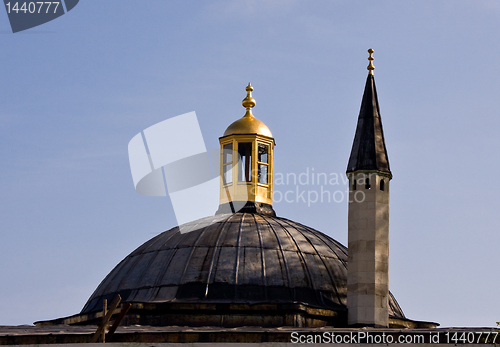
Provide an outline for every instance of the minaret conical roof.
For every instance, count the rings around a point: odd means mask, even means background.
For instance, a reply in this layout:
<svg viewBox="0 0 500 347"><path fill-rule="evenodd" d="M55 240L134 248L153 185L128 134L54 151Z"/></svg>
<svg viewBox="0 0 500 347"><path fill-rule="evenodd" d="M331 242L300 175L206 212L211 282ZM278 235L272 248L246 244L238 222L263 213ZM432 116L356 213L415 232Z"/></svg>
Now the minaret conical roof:
<svg viewBox="0 0 500 347"><path fill-rule="evenodd" d="M347 169L347 173L360 170L377 171L386 173L392 176L390 169L388 157L385 143L381 118L374 77L373 72L374 67L372 63L373 58L372 56L373 50L369 50L370 54L370 64L368 67L369 73L367 78L359 115L355 136Z"/></svg>

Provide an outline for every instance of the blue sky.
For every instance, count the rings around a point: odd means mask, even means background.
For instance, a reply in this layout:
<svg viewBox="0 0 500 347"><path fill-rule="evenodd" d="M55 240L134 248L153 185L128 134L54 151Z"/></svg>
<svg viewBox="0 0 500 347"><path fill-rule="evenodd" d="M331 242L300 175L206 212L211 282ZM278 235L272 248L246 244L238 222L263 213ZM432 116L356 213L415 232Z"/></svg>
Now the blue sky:
<svg viewBox="0 0 500 347"><path fill-rule="evenodd" d="M196 111L207 148L218 148L218 139L230 123L245 114L241 104L248 81L252 82L257 103L253 113L268 125L276 139L275 172L300 174L306 172L345 174L367 72L367 48L374 48L376 82L392 172L390 226L390 288L409 319L436 321L445 326L493 326L500 318L498 263L500 187L497 183L500 118L499 110L500 4L497 0L451 1L302 1L260 0L248 1L82 0L71 12L49 23L12 35L6 13L0 11L0 238L0 325L24 324L78 313L101 280L126 255L147 240L176 224L169 198L144 197L134 191L126 146L134 135L155 123L191 111ZM313 227L347 244L347 203L308 203L299 202L274 204L279 215ZM284 185L275 187L283 192L297 187ZM318 184L299 187L319 191ZM343 184L325 189L346 190Z"/></svg>

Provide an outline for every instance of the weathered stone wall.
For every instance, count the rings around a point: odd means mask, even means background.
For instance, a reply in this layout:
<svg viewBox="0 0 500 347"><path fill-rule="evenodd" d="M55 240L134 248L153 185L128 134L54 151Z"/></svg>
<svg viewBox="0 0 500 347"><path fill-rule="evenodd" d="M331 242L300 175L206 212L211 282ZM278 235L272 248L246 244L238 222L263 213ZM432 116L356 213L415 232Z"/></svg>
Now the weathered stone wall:
<svg viewBox="0 0 500 347"><path fill-rule="evenodd" d="M389 327L388 307L389 289L388 277L389 245L389 178L375 173L365 172L357 172L350 176L350 192L348 222L348 268L347 289L348 325L356 326ZM381 187L381 180L384 180L383 187Z"/></svg>

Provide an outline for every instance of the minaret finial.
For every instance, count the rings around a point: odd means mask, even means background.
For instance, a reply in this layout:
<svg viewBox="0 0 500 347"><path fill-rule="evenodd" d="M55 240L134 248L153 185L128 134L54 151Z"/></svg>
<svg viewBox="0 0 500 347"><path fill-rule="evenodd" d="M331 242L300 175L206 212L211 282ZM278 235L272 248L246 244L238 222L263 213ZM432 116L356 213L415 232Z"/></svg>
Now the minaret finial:
<svg viewBox="0 0 500 347"><path fill-rule="evenodd" d="M247 96L243 99L242 103L243 107L245 107L247 111L245 115L246 116L253 116L252 113L251 109L256 105L256 101L255 100L252 96L252 91L255 89L251 86L250 82L246 88L247 94Z"/></svg>
<svg viewBox="0 0 500 347"><path fill-rule="evenodd" d="M369 64L366 70L369 70L369 74L372 75L374 75L373 71L375 68L373 64L373 60L374 60L373 56L374 50L370 48L369 50L368 48L369 58L368 56Z"/></svg>

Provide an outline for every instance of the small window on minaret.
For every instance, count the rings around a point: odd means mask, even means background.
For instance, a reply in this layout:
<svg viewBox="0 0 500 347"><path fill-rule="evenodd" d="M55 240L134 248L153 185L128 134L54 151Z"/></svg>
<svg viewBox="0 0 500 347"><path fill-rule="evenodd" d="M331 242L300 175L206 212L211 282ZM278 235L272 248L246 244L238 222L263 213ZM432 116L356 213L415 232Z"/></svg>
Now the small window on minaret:
<svg viewBox="0 0 500 347"><path fill-rule="evenodd" d="M383 179L380 181L380 190L383 191L384 191L385 187L385 183Z"/></svg>
<svg viewBox="0 0 500 347"><path fill-rule="evenodd" d="M370 178L366 178L365 181L365 189L370 189L371 187L370 182Z"/></svg>
<svg viewBox="0 0 500 347"><path fill-rule="evenodd" d="M358 188L357 187L356 179L353 179L353 189L354 191Z"/></svg>
<svg viewBox="0 0 500 347"><path fill-rule="evenodd" d="M228 184L232 183L232 166L233 148L232 144L227 144L223 146L223 184Z"/></svg>
<svg viewBox="0 0 500 347"><path fill-rule="evenodd" d="M251 174L252 152L252 143L238 143L238 152L239 156L238 167L238 182L251 182L252 180Z"/></svg>

